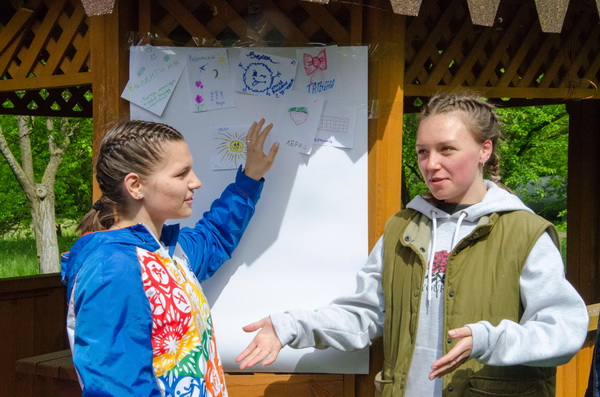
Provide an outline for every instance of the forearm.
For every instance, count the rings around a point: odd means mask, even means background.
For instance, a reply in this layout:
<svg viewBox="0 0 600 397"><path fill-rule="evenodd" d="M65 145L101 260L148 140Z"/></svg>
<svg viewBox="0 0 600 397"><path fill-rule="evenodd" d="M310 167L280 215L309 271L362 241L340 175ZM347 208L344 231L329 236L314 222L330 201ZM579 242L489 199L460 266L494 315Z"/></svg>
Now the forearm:
<svg viewBox="0 0 600 397"><path fill-rule="evenodd" d="M506 320L495 326L485 321L469 325L473 332L474 348L471 356L484 364L499 365L557 366L568 362L579 349L584 341L587 331L588 319L586 307L580 296L565 278L560 254L545 233L533 249L524 267L520 279L521 299L524 309L524 313L519 323Z"/></svg>

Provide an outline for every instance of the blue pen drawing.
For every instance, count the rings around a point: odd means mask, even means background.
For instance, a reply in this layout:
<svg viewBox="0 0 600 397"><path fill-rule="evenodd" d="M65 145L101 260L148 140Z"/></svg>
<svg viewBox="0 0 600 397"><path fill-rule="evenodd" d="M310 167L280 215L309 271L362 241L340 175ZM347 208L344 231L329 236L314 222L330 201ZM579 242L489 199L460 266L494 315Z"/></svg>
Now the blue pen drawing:
<svg viewBox="0 0 600 397"><path fill-rule="evenodd" d="M291 59L263 54L256 53L254 50L241 54L239 63L240 81L238 81L238 87L239 91L251 94L269 96L279 98L292 88L294 84L297 63L295 59Z"/></svg>
<svg viewBox="0 0 600 397"><path fill-rule="evenodd" d="M250 51L247 55L248 58L255 59L259 61L264 60L268 61L274 64L278 64L279 62L274 61L271 56L264 54L257 54L253 51Z"/></svg>

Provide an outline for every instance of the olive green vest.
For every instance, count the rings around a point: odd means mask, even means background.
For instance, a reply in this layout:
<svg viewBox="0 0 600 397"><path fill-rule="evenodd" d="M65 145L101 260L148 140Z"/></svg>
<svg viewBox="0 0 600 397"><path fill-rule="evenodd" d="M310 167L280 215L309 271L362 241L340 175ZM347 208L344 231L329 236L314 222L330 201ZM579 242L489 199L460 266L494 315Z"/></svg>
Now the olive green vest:
<svg viewBox="0 0 600 397"><path fill-rule="evenodd" d="M495 213L482 217L473 232L460 241L450 254L446 267L444 298L443 335L446 340L448 330L485 320L496 326L503 319L518 322L523 312L520 297L519 279L527 257L540 236L547 230L559 248L558 234L553 226L542 218L529 212L521 211ZM416 340L420 302L426 269L426 263L431 235L431 219L413 210L404 210L393 216L387 222L384 235L384 259L382 281L385 300L384 345L384 367L378 377L383 397L403 397ZM453 372L443 377L443 397L488 396L498 395L507 396L526 395L536 397L549 397L555 395L555 368L530 367L524 366L498 367L483 365L473 359L466 362ZM443 349L445 355L453 346L456 341L449 339Z"/></svg>

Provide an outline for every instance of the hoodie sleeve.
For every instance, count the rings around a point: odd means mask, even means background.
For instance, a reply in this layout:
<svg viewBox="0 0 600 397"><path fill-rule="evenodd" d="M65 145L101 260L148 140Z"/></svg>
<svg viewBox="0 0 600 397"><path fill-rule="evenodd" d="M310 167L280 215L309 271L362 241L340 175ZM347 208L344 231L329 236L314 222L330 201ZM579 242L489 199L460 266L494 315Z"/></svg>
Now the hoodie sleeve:
<svg viewBox="0 0 600 397"><path fill-rule="evenodd" d="M381 283L381 275L383 248L383 238L381 238L372 251L366 263L360 270L357 277L357 292L353 295L337 298L328 305L313 311L305 310L293 310L282 313L274 314L270 316L276 332L282 344L295 348L315 347L320 349L331 347L344 351L358 350L370 345L371 341L382 335L384 314L384 301Z"/></svg>
<svg viewBox="0 0 600 397"><path fill-rule="evenodd" d="M152 325L150 307L142 286L140 267L137 263L134 250L126 251L122 248L109 245L88 256L77 275L71 299L70 315L75 317L74 334L72 342L73 360L82 384L83 396L160 396L152 366L151 329Z"/></svg>
<svg viewBox="0 0 600 397"><path fill-rule="evenodd" d="M548 234L544 233L537 241L526 262L520 278L521 299L525 311L519 323L504 320L494 327L487 320L468 325L473 333L473 349L471 357L484 364L498 366L517 365L540 366L557 366L566 363L578 352L585 340L589 320L585 303L570 283L566 280L561 255Z"/></svg>
<svg viewBox="0 0 600 397"><path fill-rule="evenodd" d="M242 172L240 167L237 173L235 183L228 185L220 197L213 202L209 211L205 212L194 228L182 228L178 241L188 257L192 271L196 274L199 281L203 281L212 276L225 261L229 259L240 241L253 215L263 187L264 179L257 181L247 176Z"/></svg>

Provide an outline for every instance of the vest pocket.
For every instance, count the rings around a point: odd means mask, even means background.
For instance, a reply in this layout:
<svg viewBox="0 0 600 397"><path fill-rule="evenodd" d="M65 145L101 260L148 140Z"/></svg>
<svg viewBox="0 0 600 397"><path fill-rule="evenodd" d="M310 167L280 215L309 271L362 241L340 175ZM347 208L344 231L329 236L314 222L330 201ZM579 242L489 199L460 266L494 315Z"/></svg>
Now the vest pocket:
<svg viewBox="0 0 600 397"><path fill-rule="evenodd" d="M544 381L537 379L499 378L477 377L471 377L469 380L469 385L466 397L477 397L486 396L490 397L497 396L509 397L526 396L547 396L547 392Z"/></svg>

